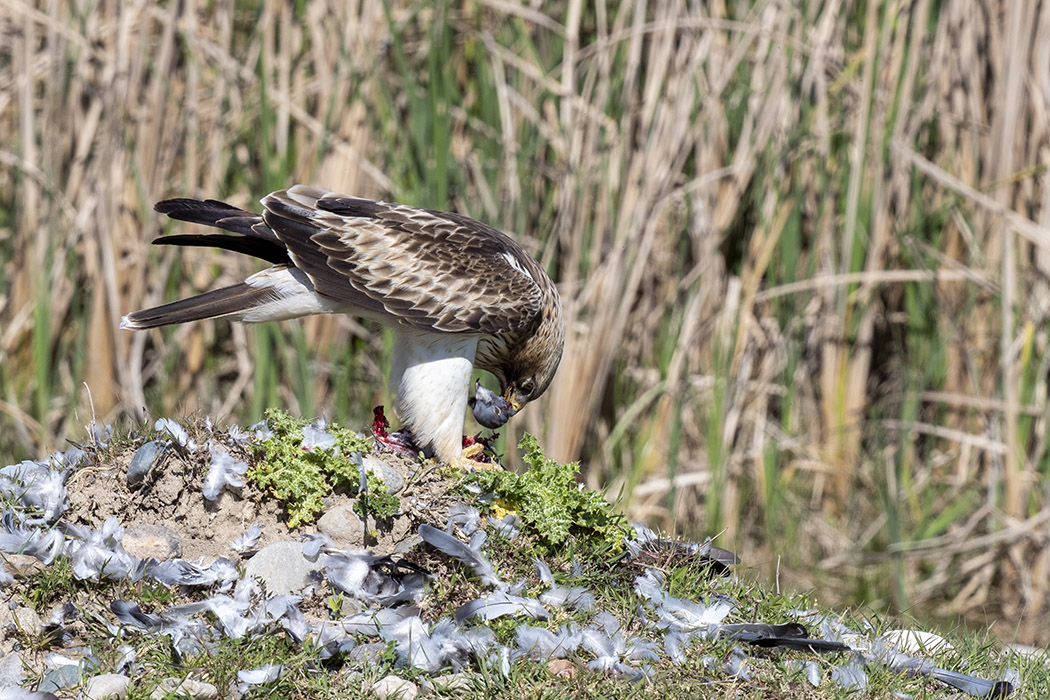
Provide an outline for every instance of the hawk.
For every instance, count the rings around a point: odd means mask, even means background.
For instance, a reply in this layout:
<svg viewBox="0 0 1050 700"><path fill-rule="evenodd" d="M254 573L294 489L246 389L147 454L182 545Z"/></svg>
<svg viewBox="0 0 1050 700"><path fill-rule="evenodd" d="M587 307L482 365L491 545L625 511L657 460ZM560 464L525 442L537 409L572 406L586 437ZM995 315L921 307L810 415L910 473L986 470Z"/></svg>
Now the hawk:
<svg viewBox="0 0 1050 700"><path fill-rule="evenodd" d="M395 411L418 445L442 461L460 467L478 466L463 454L462 437L472 366L491 372L500 383L501 395L479 391L469 402L486 427L498 427L547 389L559 364L563 348L564 324L558 291L538 262L505 233L462 215L340 195L316 187L297 185L265 196L261 215L214 200L172 199L155 204L155 210L177 220L213 226L227 233L166 235L154 240L154 244L219 247L263 259L273 266L247 277L244 282L124 316L120 328L138 330L211 318L225 318L252 323L326 313L346 313L380 322L392 330L395 342L390 388L396 396Z"/></svg>

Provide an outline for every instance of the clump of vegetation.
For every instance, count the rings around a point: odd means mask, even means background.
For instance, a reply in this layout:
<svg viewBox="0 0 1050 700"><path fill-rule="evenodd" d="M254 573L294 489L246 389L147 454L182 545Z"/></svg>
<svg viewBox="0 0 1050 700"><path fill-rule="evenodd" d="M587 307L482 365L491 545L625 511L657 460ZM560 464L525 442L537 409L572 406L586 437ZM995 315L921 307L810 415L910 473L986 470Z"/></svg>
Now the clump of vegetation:
<svg viewBox="0 0 1050 700"><path fill-rule="evenodd" d="M467 476L466 480L498 494L498 500L487 505L489 513L501 508L518 513L523 531L533 539L541 551L550 553L574 537L581 545L600 547L619 546L628 532L623 516L613 512L612 506L597 492L580 488L575 478L580 468L579 462L561 463L545 458L534 436L526 434L518 444L530 469L521 474L510 472L478 472Z"/></svg>
<svg viewBox="0 0 1050 700"><path fill-rule="evenodd" d="M370 473L367 477L368 493L362 495L352 506L354 511L362 517L371 516L377 518L383 518L391 516L397 513L401 507L400 498L388 492L384 484Z"/></svg>
<svg viewBox="0 0 1050 700"><path fill-rule="evenodd" d="M294 418L283 411L272 409L265 413L266 422L273 435L258 446L264 457L247 475L260 489L268 491L281 503L289 518L288 524L292 528L311 521L323 510L322 498L337 488L347 489L352 493L358 493L360 486L359 460L353 460L352 455L367 453L370 446L368 440L347 429L330 424L324 429L335 438L335 445L329 449L307 450L303 448L303 429L309 422ZM391 515L400 508L400 501L388 492L384 484L372 474L367 474L368 500L354 505L356 510L379 517Z"/></svg>

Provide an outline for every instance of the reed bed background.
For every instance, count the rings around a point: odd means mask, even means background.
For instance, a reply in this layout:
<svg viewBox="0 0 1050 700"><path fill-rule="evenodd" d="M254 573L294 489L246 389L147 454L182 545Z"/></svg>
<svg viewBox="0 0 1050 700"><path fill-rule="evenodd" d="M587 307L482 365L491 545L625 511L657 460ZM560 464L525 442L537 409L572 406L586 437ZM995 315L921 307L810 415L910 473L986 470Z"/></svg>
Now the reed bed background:
<svg viewBox="0 0 1050 700"><path fill-rule="evenodd" d="M147 242L170 225L151 211L154 201L178 195L219 197L248 208L264 193L300 181L351 194L459 211L514 232L558 280L570 323L560 376L545 397L508 426L507 450L529 429L557 459L581 459L588 483L620 496L628 514L686 535L715 534L776 585L816 589L823 599L991 626L1006 639L1047 643L1050 523L1047 375L1050 370L1050 187L1050 6L1009 0L616 2L481 0L463 3L361 2L0 2L0 451L6 463L85 439L87 423L135 425L159 415L201 413L226 422L253 423L269 405L366 427L374 404L385 402L390 341L380 329L334 316L253 327L210 322L135 335L116 330L126 312L239 279L256 267L226 252L150 248Z"/></svg>

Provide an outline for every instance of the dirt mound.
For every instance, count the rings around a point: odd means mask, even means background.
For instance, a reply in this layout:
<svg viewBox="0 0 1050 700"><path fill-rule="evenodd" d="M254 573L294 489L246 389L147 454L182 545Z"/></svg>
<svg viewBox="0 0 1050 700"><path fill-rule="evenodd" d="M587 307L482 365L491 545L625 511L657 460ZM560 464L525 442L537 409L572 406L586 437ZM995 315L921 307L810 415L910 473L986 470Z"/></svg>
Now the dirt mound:
<svg viewBox="0 0 1050 700"><path fill-rule="evenodd" d="M219 557L235 558L237 553L230 544L254 526L261 528L263 534L252 549L318 531L314 526L289 528L285 514L273 496L262 492L249 481L242 487L226 487L215 501L206 500L201 487L209 468L209 450L200 448L190 452L173 440L164 442L145 480L135 486L128 486L127 472L141 443L124 450L103 450L94 454L96 463L73 474L68 483L70 506L64 517L71 522L97 528L110 517L116 517L121 526L161 526L178 534L182 558L210 562ZM449 481L437 475L434 468L390 452L374 452L370 455L383 461L401 476L407 486L397 494L402 504L401 512L391 517L367 520L368 539L360 544L379 554L389 553L415 534L420 522L443 526L447 518L448 506L457 500L449 495ZM215 431L204 438L223 445L234 458L253 466L262 458L259 452L230 440L225 432ZM325 511L356 502L357 494L335 491L324 499Z"/></svg>

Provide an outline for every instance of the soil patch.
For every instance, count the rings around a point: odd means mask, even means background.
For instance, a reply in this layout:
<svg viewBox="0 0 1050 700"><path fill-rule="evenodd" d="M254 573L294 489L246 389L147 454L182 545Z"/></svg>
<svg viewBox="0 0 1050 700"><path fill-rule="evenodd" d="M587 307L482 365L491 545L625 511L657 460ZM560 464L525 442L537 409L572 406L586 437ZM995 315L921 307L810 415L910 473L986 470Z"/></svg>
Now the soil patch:
<svg viewBox="0 0 1050 700"><path fill-rule="evenodd" d="M208 501L202 494L202 483L209 469L210 453L203 447L191 452L170 441L160 453L144 482L128 487L126 473L135 453L135 448L109 455L105 450L95 454L96 463L73 474L67 483L71 506L64 516L71 522L97 528L110 517L116 517L120 525L162 526L180 535L182 558L209 563L220 557L235 558L239 555L230 544L255 525L263 530L254 550L272 543L316 532L314 525L290 529L285 513L274 499L249 482L241 488L226 487L215 501ZM433 466L390 452L372 451L372 456L385 462L403 478L407 486L397 495L402 503L401 513L387 518L366 520L369 537L363 546L378 554L392 553L415 534L421 522L444 528L449 506L458 500L449 493L454 484ZM204 437L222 444L235 458L254 466L261 458L257 451L232 443L221 430ZM324 499L325 510L356 502L357 495L335 491Z"/></svg>

